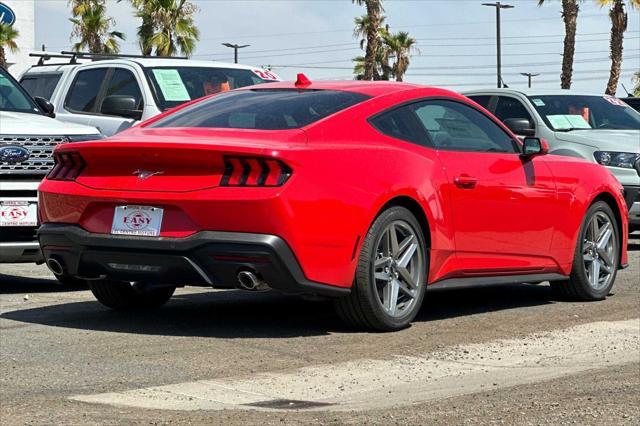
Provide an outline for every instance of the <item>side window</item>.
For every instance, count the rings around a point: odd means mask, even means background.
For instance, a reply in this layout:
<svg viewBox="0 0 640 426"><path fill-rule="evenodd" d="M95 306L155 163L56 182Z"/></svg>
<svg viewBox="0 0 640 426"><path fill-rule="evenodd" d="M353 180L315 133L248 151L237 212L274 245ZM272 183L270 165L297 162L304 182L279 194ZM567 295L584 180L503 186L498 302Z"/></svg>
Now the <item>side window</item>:
<svg viewBox="0 0 640 426"><path fill-rule="evenodd" d="M476 96L468 96L470 99L477 103L484 108L488 110L489 110L490 102L493 96L489 95L478 95Z"/></svg>
<svg viewBox="0 0 640 426"><path fill-rule="evenodd" d="M78 73L71 87L65 103L65 107L72 111L83 112L95 112L96 100L99 95L100 90L107 71L106 67L98 69L93 69L82 71Z"/></svg>
<svg viewBox="0 0 640 426"><path fill-rule="evenodd" d="M128 70L119 68L114 70L105 94L105 98L111 96L125 96L134 98L136 106L136 108L141 110L143 105L142 93L134 74Z"/></svg>
<svg viewBox="0 0 640 426"><path fill-rule="evenodd" d="M444 150L453 150L477 152L505 152L514 153L519 151L513 140L503 129L482 113L473 108L458 102L442 100L424 101L414 106L414 111L426 129L431 141L436 148Z"/></svg>
<svg viewBox="0 0 640 426"><path fill-rule="evenodd" d="M36 74L32 75L26 75L21 79L20 83L29 93L33 97L41 97L45 99L50 100L53 93L61 77L61 74L45 74L39 75Z"/></svg>
<svg viewBox="0 0 640 426"><path fill-rule="evenodd" d="M386 135L395 138L425 146L430 146L424 130L420 124L416 119L413 113L411 106L406 106L397 108L377 116L371 120L371 124L381 132Z"/></svg>
<svg viewBox="0 0 640 426"><path fill-rule="evenodd" d="M523 104L518 100L513 98L501 96L498 100L497 106L494 115L498 118L503 122L508 119L528 119L533 126L533 121L531 116Z"/></svg>

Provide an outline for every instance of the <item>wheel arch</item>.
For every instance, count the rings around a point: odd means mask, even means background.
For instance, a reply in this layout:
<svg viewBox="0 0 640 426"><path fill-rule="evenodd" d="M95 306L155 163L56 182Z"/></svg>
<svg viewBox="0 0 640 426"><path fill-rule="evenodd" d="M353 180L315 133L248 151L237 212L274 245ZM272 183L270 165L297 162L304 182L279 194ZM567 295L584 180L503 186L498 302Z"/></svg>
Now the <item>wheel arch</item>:
<svg viewBox="0 0 640 426"><path fill-rule="evenodd" d="M431 247L431 228L426 213L420 203L410 196L400 195L391 199L381 206L371 223L383 212L389 208L397 206L405 208L411 212L417 220L420 225L421 229L427 248Z"/></svg>

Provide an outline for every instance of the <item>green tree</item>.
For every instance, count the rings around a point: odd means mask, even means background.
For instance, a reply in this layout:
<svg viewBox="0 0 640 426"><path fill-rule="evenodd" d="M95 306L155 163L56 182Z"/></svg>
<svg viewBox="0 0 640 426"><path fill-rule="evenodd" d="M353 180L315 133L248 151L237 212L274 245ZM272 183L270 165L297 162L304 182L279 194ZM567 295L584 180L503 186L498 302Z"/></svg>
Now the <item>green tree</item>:
<svg viewBox="0 0 640 426"><path fill-rule="evenodd" d="M572 82L573 66L575 50L577 26L577 22L579 11L579 3L583 0L562 0L562 18L564 22L565 30L564 47L561 80L561 89L570 89ZM537 5L541 6L549 1L544 0L539 0Z"/></svg>
<svg viewBox="0 0 640 426"><path fill-rule="evenodd" d="M379 53L379 46L381 42L379 35L379 29L381 25L383 8L382 4L382 0L352 0L352 2L360 6L364 5L366 9L366 46L363 77L364 80L373 80L376 66L376 58Z"/></svg>
<svg viewBox="0 0 640 426"><path fill-rule="evenodd" d="M200 9L188 0L131 0L132 4L136 10L136 15L143 21L137 33L142 54L149 55L153 53L158 56L174 56L179 53L188 56L192 54L199 39L199 31L194 24L194 14Z"/></svg>
<svg viewBox="0 0 640 426"><path fill-rule="evenodd" d="M610 53L611 63L610 74L606 89L606 94L614 96L616 94L621 72L621 67L623 59L623 49L624 33L627 29L628 21L628 15L625 9L625 0L595 0L602 7L610 7L609 12L611 23ZM640 8L640 0L629 0L629 6L632 8Z"/></svg>
<svg viewBox="0 0 640 426"><path fill-rule="evenodd" d="M382 15L380 18L380 26L378 29L378 44L377 51L375 56L373 74L373 80L389 80L391 69L389 65L389 54L388 50L382 41L384 35L388 33L388 26L382 26L386 18ZM367 39L367 32L369 25L369 19L367 15L354 18L355 27L353 33L355 38L360 38L360 48L366 51ZM359 56L353 59L355 63L354 68L354 73L357 80L364 80L366 58L363 56Z"/></svg>
<svg viewBox="0 0 640 426"><path fill-rule="evenodd" d="M18 51L18 47L15 40L19 37L19 32L11 25L4 23L0 23L0 67L6 69L8 68L6 58L6 53L5 48L14 53Z"/></svg>
<svg viewBox="0 0 640 426"><path fill-rule="evenodd" d="M118 40L124 40L125 36L122 32L109 30L115 25L115 20L106 15L106 9L105 0L69 0L73 17L69 19L73 24L72 37L76 37L80 40L72 46L75 51L81 51L87 49L93 53L105 53L109 54L119 52L119 44Z"/></svg>
<svg viewBox="0 0 640 426"><path fill-rule="evenodd" d="M397 81L402 82L410 63L411 54L415 51L419 51L416 47L416 40L410 36L408 32L401 31L397 33L386 33L383 37L384 44L388 50L390 57L393 58L392 73L396 80Z"/></svg>

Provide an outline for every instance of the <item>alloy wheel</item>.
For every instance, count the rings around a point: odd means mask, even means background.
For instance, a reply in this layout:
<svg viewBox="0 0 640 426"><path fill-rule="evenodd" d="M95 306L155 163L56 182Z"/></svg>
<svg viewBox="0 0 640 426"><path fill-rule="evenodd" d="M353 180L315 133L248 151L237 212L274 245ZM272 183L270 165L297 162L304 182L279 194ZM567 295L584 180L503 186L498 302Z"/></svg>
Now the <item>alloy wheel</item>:
<svg viewBox="0 0 640 426"><path fill-rule="evenodd" d="M424 273L425 269L423 264L424 260L423 248L415 231L406 221L398 220L389 224L380 235L374 253L373 268L376 296L385 312L391 317L400 318L411 313L413 307L419 294L419 287L425 280Z"/></svg>
<svg viewBox="0 0 640 426"><path fill-rule="evenodd" d="M614 274L616 263L616 237L611 219L608 215L598 210L592 217L585 230L583 240L583 264L587 278L591 287L596 290L600 290L608 286Z"/></svg>

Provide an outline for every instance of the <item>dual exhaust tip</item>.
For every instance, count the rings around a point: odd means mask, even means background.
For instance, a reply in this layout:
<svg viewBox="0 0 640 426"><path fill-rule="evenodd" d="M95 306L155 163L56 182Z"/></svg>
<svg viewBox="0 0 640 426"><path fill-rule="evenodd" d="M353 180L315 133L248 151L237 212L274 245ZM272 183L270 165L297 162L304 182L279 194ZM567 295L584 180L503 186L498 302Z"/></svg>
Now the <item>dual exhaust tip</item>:
<svg viewBox="0 0 640 426"><path fill-rule="evenodd" d="M249 291L266 291L271 289L268 284L252 271L245 270L239 272L237 276L239 288ZM54 275L59 276L64 275L64 267L62 262L55 257L50 257L46 263L48 267Z"/></svg>

